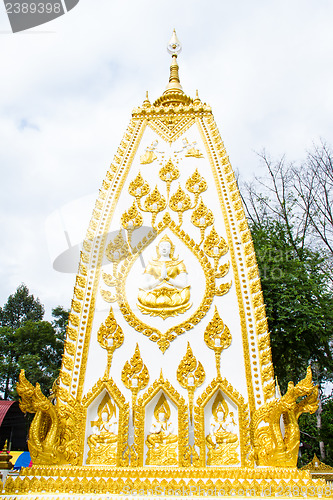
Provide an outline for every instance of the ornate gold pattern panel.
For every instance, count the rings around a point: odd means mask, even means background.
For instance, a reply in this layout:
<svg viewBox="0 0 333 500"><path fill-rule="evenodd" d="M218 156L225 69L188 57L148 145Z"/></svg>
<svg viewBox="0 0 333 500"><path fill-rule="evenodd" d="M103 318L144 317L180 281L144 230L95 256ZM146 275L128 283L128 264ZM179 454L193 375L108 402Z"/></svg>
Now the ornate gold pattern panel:
<svg viewBox="0 0 333 500"><path fill-rule="evenodd" d="M243 397L224 379L217 377L212 382L198 399L194 408L194 429L195 445L199 450L198 459L195 464L197 467L208 465L224 465L237 464L242 467L250 467L252 464L247 457L250 450L250 439L248 409ZM240 460L237 452L238 444L238 437L235 431L237 427L234 414L228 410L223 394L227 396L234 404L237 408L238 414L239 443L240 447ZM210 434L206 436L205 431L206 426L205 421L205 409L209 402L214 399L212 410L210 417ZM206 457L206 445L208 449L207 460ZM222 415L218 414L221 408Z"/></svg>
<svg viewBox="0 0 333 500"><path fill-rule="evenodd" d="M177 434L174 434L175 430L171 418L170 406L163 392L162 393L154 409L154 419L147 435L145 443L146 443L148 450L146 460L146 465L165 466L178 466L178 438Z"/></svg>
<svg viewBox="0 0 333 500"><path fill-rule="evenodd" d="M165 381L161 372L160 378L155 381L149 388L147 392L138 400L137 409L135 413L135 431L133 452L134 461L131 457L131 465L143 467L144 463L144 447L145 441L149 452L146 459L152 465L173 465L177 465L183 467L187 465L185 457L186 449L188 446L188 409L183 398L178 393L171 385L167 379ZM145 435L145 423L147 416L147 407L154 397L160 395L157 403L154 409L154 421L147 435ZM170 422L170 405L168 399L176 407L178 416L177 419L177 434L174 430L175 425L174 422ZM163 449L166 455L164 459L158 448L165 445Z"/></svg>
<svg viewBox="0 0 333 500"><path fill-rule="evenodd" d="M280 398L266 403L252 415L251 424L251 437L253 449L253 458L259 466L292 467L296 467L297 463L300 440L300 433L298 425L298 419L301 414L307 412L313 414L318 408L318 386L313 386L311 369L309 366L306 377L295 386L293 382L289 382L287 392ZM283 416L284 427L285 431L283 437L280 424L281 416Z"/></svg>
<svg viewBox="0 0 333 500"><path fill-rule="evenodd" d="M213 226L209 234L205 235L206 229L213 224L214 218L211 210L205 206L199 195L207 189L207 183L197 170L186 180L186 188L194 200L180 187L170 198L170 185L179 175L179 171L169 158L159 171L159 178L166 183L166 192L164 196L157 187L151 191L148 183L139 172L129 185L129 193L136 199L130 210L132 214L131 232L123 223L127 236L120 234L107 245L106 257L113 263L113 275L103 274L105 284L114 288L116 293L102 290L102 297L109 302L117 301L126 320L139 331L147 332L152 341L156 341L163 352L167 349L170 343L182 330L183 323L164 333L144 323L132 313L126 298L125 285L127 276L143 247L133 248L131 244L131 234L138 214L150 213L155 236L168 228L187 246L196 257L205 273L206 285L206 292L200 312L206 311L214 296L221 296L228 292L232 282L218 284L217 280L225 277L229 269L229 262L220 263L221 258L228 252L228 247L224 239L217 232ZM157 256L145 269L145 282L138 294L138 307L143 314L165 318L182 314L191 308L190 289L186 282L187 269L183 261L174 259L174 243L169 237L167 242L164 237L156 248ZM191 221L193 226L200 229L200 240L197 244L181 227L183 222L183 213L188 210L192 210ZM169 212L164 213L162 220L157 223L157 216L169 207L178 214L178 223L173 221ZM197 313L186 322L187 326L198 317ZM122 219L129 220L128 211L123 214ZM162 246L167 255L161 256ZM149 244L146 238L145 247Z"/></svg>
<svg viewBox="0 0 333 500"><path fill-rule="evenodd" d="M88 438L88 444L89 448L87 460L87 464L103 464L113 466L117 466L117 453L118 431L118 425L117 410L116 406L110 397L108 393L106 393L98 407L97 416L97 420L89 422L92 428L92 432Z"/></svg>
<svg viewBox="0 0 333 500"><path fill-rule="evenodd" d="M15 496L33 493L35 498L46 498L45 491L59 498L67 499L69 494L76 494L83 498L102 498L98 495L121 495L128 497L131 491L136 490L138 495L152 497L152 492L156 492L156 496L163 495L164 491L172 490L177 498L183 498L190 497L194 494L200 497L234 496L239 491L252 497L261 497L267 495L273 497L293 497L304 498L304 491L311 498L321 497L330 498L332 494L332 487L322 479L313 480L309 471L305 471L289 468L273 468L241 469L229 467L189 468L179 468L167 467L157 468L151 467L135 469L131 468L99 467L90 466L80 467L50 467L35 466L29 468L22 469L19 477L8 477L5 486L5 494Z"/></svg>
<svg viewBox="0 0 333 500"><path fill-rule="evenodd" d="M157 228L157 234L161 233L167 228L187 246L201 264L203 271L205 275L206 285L203 298L199 308L186 320L174 327L170 328L163 332L156 328L142 322L139 318L135 316L130 307L127 300L125 288L126 278L131 268L138 256L137 254L130 258L125 259L117 275L117 292L120 310L128 323L138 331L149 337L153 341L157 343L163 353L169 346L171 341L181 334L193 328L205 315L208 311L214 297L215 287L215 280L214 271L209 261L204 253L187 234L179 228L171 219L167 213Z"/></svg>
<svg viewBox="0 0 333 500"><path fill-rule="evenodd" d="M239 442L237 432L237 426L233 412L229 410L229 408L221 392L218 392L212 406L212 414L210 418L210 432L206 437L206 444L208 448L207 463L208 466L237 465L240 463L238 448Z"/></svg>
<svg viewBox="0 0 333 500"><path fill-rule="evenodd" d="M133 117L147 120L148 126L158 134L165 141L171 143L175 141L180 137L193 125L196 116L211 115L211 108L200 101L198 97L194 100L180 93L174 94L171 93L167 96L163 96L155 101L153 105L146 99L141 107L133 109ZM196 148L191 144L185 144L188 148L186 154L200 159L200 151L196 152ZM177 105L177 112L175 112L173 103Z"/></svg>
<svg viewBox="0 0 333 500"><path fill-rule="evenodd" d="M98 407L96 419L87 423L88 429L88 443L89 449L87 463L94 464L116 465L117 466L128 465L126 454L128 435L129 406L124 397L112 379L106 380L100 379L87 395L82 399L82 405L88 410L97 397L104 392L102 399Z"/></svg>

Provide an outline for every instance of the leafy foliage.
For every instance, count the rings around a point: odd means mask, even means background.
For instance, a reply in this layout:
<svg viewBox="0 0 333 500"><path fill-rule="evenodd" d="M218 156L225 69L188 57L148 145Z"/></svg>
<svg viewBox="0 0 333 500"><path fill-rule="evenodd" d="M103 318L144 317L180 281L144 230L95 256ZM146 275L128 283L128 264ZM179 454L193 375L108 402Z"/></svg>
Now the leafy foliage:
<svg viewBox="0 0 333 500"><path fill-rule="evenodd" d="M302 443L300 465L311 460L314 452L323 461L333 465L333 428L331 424L333 415L333 395L327 395L327 384L333 377L333 214L333 153L329 146L323 143L309 152L301 165L287 164L284 157L273 163L265 152L259 155L268 175L263 178L255 177L254 181L244 185L243 198L250 223L259 266L271 337L272 355L274 368L283 392L289 380L296 382L304 376L307 366L311 364L314 381L319 384L320 402L316 415L303 415L300 419L301 439Z"/></svg>
<svg viewBox="0 0 333 500"><path fill-rule="evenodd" d="M306 248L300 249L297 253L289 240L288 232L283 222L268 219L265 223L260 225L252 224L251 230L258 262L271 337L272 356L276 374L282 389L285 391L289 380L299 381L304 375L309 364L316 364L314 375L320 383L332 378L333 362L330 343L333 332L333 297L327 285L326 278L322 271L322 258L319 253Z"/></svg>
<svg viewBox="0 0 333 500"><path fill-rule="evenodd" d="M9 297L5 305L0 310L0 389L5 399L16 397L15 387L20 370L24 369L31 383L39 382L44 393L48 393L60 369L64 338L69 313L59 306L52 311L53 319L52 323L43 320L44 309L39 300L34 298L25 285L20 285L14 294Z"/></svg>

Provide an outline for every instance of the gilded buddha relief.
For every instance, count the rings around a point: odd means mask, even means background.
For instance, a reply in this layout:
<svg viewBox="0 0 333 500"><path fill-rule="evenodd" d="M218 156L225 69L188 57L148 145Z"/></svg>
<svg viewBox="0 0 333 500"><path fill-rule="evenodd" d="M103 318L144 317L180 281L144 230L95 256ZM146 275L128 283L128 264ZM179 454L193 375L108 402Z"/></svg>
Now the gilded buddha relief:
<svg viewBox="0 0 333 500"><path fill-rule="evenodd" d="M143 314L148 314L152 316L159 316L165 319L171 316L175 316L184 312L191 307L190 298L190 287L188 284L188 274L184 262L177 257L174 258L175 246L166 234L160 241L156 249L157 258L152 259L145 269L138 295L138 306Z"/></svg>
<svg viewBox="0 0 333 500"><path fill-rule="evenodd" d="M154 418L147 436L146 443L148 450L146 462L146 465L178 465L178 437L174 432L175 430L173 422L171 420L171 412L169 404L163 393L162 393L154 409Z"/></svg>
<svg viewBox="0 0 333 500"><path fill-rule="evenodd" d="M206 437L206 444L208 448L207 465L221 466L222 465L237 465L240 461L237 449L239 444L234 413L230 411L228 406L220 391L216 397L212 406L212 413L209 424L210 432Z"/></svg>
<svg viewBox="0 0 333 500"><path fill-rule="evenodd" d="M91 421L92 433L88 438L88 444L90 448L88 453L87 464L97 464L116 465L117 452L118 430L117 408L115 404L107 393L102 400L98 408L97 415L97 421Z"/></svg>

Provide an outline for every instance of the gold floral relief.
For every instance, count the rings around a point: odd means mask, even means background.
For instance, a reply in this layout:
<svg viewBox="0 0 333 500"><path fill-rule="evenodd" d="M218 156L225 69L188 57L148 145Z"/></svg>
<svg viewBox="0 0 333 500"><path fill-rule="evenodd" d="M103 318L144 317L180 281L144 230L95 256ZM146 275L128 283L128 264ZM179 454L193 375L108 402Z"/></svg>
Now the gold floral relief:
<svg viewBox="0 0 333 500"><path fill-rule="evenodd" d="M114 317L112 308L110 308L110 312L104 324L101 325L98 331L97 335L97 339L99 343L102 348L107 350L107 366L105 371L104 378L108 379L111 367L112 359L114 351L122 345L124 340L124 336L123 332L121 328L118 324Z"/></svg>
<svg viewBox="0 0 333 500"><path fill-rule="evenodd" d="M187 389L189 401L190 421L192 425L193 401L195 389L199 387L203 382L205 378L205 372L200 360L199 363L193 354L189 341L187 347L187 351L185 355L182 359L178 367L177 372L177 379L180 384L183 388Z"/></svg>
<svg viewBox="0 0 333 500"><path fill-rule="evenodd" d="M219 377L221 376L220 369L220 360L221 354L223 350L228 348L231 344L232 338L229 328L225 325L219 314L216 305L215 310L213 318L208 324L205 330L204 337L205 342L207 346L215 352L216 365L217 375Z"/></svg>
<svg viewBox="0 0 333 500"><path fill-rule="evenodd" d="M138 392L146 387L149 381L149 373L147 367L143 362L140 352L138 343L136 345L135 352L130 361L126 361L122 371L121 376L122 381L127 388L131 390L132 394L132 406L133 424L136 405L137 396Z"/></svg>

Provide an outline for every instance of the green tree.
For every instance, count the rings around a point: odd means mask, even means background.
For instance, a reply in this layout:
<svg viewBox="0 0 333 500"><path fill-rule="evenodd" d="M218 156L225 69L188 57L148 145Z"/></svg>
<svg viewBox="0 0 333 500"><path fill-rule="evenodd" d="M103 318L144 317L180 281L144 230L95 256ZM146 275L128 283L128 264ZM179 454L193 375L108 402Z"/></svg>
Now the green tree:
<svg viewBox="0 0 333 500"><path fill-rule="evenodd" d="M37 321L42 320L45 312L43 307L38 298L36 299L29 291L25 284L21 284L17 289L15 293L9 296L5 305L0 310L0 326L2 327L7 326L14 330L15 330L24 324L28 320Z"/></svg>
<svg viewBox="0 0 333 500"><path fill-rule="evenodd" d="M255 177L254 181L243 186L243 197L251 228L258 259L271 336L272 354L275 372L284 391L288 380L297 381L304 376L307 364L311 364L314 378L320 388L320 405L315 417L303 416L300 420L306 427L307 431L301 431L305 451L314 451L325 461L324 438L328 448L332 450L333 434L329 437L330 428L324 435L323 429L327 427L327 409L330 399L325 396L326 382L332 379L333 319L333 269L332 265L333 231L332 207L333 203L333 153L325 143L309 152L306 159L298 166L286 162L285 158L273 163L266 153L259 155L266 170L266 177Z"/></svg>
<svg viewBox="0 0 333 500"><path fill-rule="evenodd" d="M326 276L322 271L322 258L319 253L304 247L296 251L289 238L288 230L282 222L269 219L258 226L252 222L251 229L259 267L269 327L271 334L272 357L275 371L281 388L285 392L289 380L298 381L303 377L308 365L312 363L314 379L322 385L326 381L332 379L333 365L331 343L333 332L333 296L327 284Z"/></svg>
<svg viewBox="0 0 333 500"><path fill-rule="evenodd" d="M15 293L9 297L6 303L0 311L0 390L5 399L16 397L15 388L20 370L25 368L28 379L34 384L39 382L43 391L46 393L50 390L55 379L58 375L61 363L66 326L68 319L68 312L59 306L52 310L53 322L43 321L44 309L39 300L34 298L25 285L20 285Z"/></svg>

